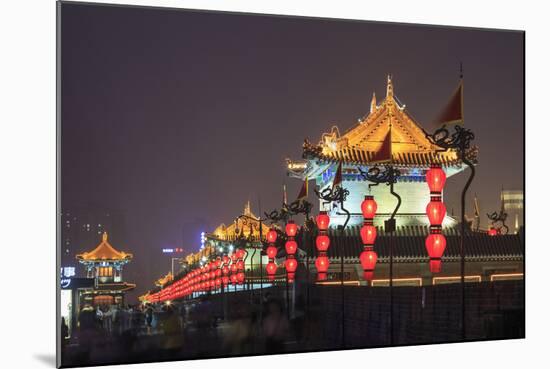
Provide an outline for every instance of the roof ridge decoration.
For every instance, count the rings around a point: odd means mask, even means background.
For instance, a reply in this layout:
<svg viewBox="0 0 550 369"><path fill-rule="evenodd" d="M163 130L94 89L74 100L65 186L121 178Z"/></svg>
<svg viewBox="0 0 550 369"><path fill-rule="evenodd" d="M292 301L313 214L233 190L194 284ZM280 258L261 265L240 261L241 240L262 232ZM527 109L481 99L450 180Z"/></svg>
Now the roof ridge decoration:
<svg viewBox="0 0 550 369"><path fill-rule="evenodd" d="M81 261L124 261L128 261L134 258L132 254L116 250L108 241L108 235L106 231L102 235L102 242L95 248L91 252L86 252L76 255L76 258Z"/></svg>

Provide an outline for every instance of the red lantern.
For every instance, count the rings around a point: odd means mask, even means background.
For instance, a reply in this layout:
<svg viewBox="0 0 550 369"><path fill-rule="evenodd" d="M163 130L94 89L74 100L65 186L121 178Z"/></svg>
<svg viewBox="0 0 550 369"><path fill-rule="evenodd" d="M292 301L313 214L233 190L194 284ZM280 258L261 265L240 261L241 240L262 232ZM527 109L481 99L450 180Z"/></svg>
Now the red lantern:
<svg viewBox="0 0 550 369"><path fill-rule="evenodd" d="M444 219L446 212L446 207L444 203L440 201L436 201L432 200L428 204L426 208L426 212L428 216L431 225L441 225Z"/></svg>
<svg viewBox="0 0 550 369"><path fill-rule="evenodd" d="M218 268L221 266L222 262L220 257L218 257L215 262L215 267Z"/></svg>
<svg viewBox="0 0 550 369"><path fill-rule="evenodd" d="M375 240L377 235L377 231L375 227L371 225L366 224L368 225L363 225L363 226L360 231L361 238L364 245L374 245Z"/></svg>
<svg viewBox="0 0 550 369"><path fill-rule="evenodd" d="M236 264L234 262L232 265L231 263L230 270L232 273L236 273L238 269Z"/></svg>
<svg viewBox="0 0 550 369"><path fill-rule="evenodd" d="M230 276L230 280L233 285L235 285L237 282L237 274L233 274Z"/></svg>
<svg viewBox="0 0 550 369"><path fill-rule="evenodd" d="M238 284L242 284L243 283L245 279L245 275L244 272L239 272L237 275L237 280Z"/></svg>
<svg viewBox="0 0 550 369"><path fill-rule="evenodd" d="M230 258L226 255L224 256L223 256L222 260L224 265L225 265L229 264Z"/></svg>
<svg viewBox="0 0 550 369"><path fill-rule="evenodd" d="M274 246L269 246L266 251L268 258L273 259L276 257L277 253L277 248Z"/></svg>
<svg viewBox="0 0 550 369"><path fill-rule="evenodd" d="M497 236L498 234L498 233L497 229L496 229L492 227L487 231L489 232L487 232L489 236Z"/></svg>
<svg viewBox="0 0 550 369"><path fill-rule="evenodd" d="M326 231L328 228L330 221L330 217L328 216L326 211L320 211L319 215L316 217L316 221L318 229L322 231Z"/></svg>
<svg viewBox="0 0 550 369"><path fill-rule="evenodd" d="M229 282L229 280L230 280L228 276L223 276L222 278L222 282L224 286L227 286Z"/></svg>
<svg viewBox="0 0 550 369"><path fill-rule="evenodd" d="M439 165L433 165L426 173L426 181L429 187L431 193L441 193L444 187L446 180L446 174Z"/></svg>
<svg viewBox="0 0 550 369"><path fill-rule="evenodd" d="M377 260L377 254L375 251L371 250L365 250L367 251L363 251L360 255L360 260L362 267L365 272L372 272L375 268Z"/></svg>
<svg viewBox="0 0 550 369"><path fill-rule="evenodd" d="M425 243L428 254L431 259L440 259L445 251L446 245L446 240L444 235L440 233L431 233L426 239Z"/></svg>
<svg viewBox="0 0 550 369"><path fill-rule="evenodd" d="M326 273L328 270L330 264L329 260L327 256L320 256L316 258L315 265L319 273Z"/></svg>
<svg viewBox="0 0 550 369"><path fill-rule="evenodd" d="M277 234L276 230L272 229L269 230L267 234L267 241L270 243L275 243L277 239Z"/></svg>
<svg viewBox="0 0 550 369"><path fill-rule="evenodd" d="M361 204L361 210L363 214L363 217L367 219L373 219L375 216L377 209L377 204L372 195L366 195L364 200Z"/></svg>
<svg viewBox="0 0 550 369"><path fill-rule="evenodd" d="M330 245L330 240L329 236L322 234L320 235L318 235L316 239L316 247L319 252L323 252L327 251Z"/></svg>
<svg viewBox="0 0 550 369"><path fill-rule="evenodd" d="M269 262L266 267L266 270L269 277L274 277L275 274L277 269L277 265L273 262Z"/></svg>
<svg viewBox="0 0 550 369"><path fill-rule="evenodd" d="M222 270L221 269L217 269L215 272L215 276L218 278L221 277L222 273Z"/></svg>
<svg viewBox="0 0 550 369"><path fill-rule="evenodd" d="M293 255L295 254L297 249L297 245L296 241L292 240L290 240L285 243L285 249L287 254L289 255Z"/></svg>
<svg viewBox="0 0 550 369"><path fill-rule="evenodd" d="M288 273L294 273L296 270L298 265L296 259L292 258L285 260L285 267Z"/></svg>
<svg viewBox="0 0 550 369"><path fill-rule="evenodd" d="M222 269L223 276L224 275L228 275L230 271L228 266L226 265L224 265Z"/></svg>
<svg viewBox="0 0 550 369"><path fill-rule="evenodd" d="M238 260L240 261L237 261L236 265L238 270L244 270L244 261L242 260Z"/></svg>
<svg viewBox="0 0 550 369"><path fill-rule="evenodd" d="M246 252L244 251L246 250L241 249L237 249L236 254L237 259L241 259L244 258Z"/></svg>
<svg viewBox="0 0 550 369"><path fill-rule="evenodd" d="M296 235L297 231L297 226L293 220L289 220L287 224L286 225L285 230L288 237L293 237Z"/></svg>

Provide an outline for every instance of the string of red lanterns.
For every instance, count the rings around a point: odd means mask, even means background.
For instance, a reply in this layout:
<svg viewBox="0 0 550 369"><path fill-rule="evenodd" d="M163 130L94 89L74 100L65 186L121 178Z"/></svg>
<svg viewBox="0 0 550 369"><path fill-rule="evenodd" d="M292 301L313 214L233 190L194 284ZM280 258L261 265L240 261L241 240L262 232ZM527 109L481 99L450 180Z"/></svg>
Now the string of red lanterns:
<svg viewBox="0 0 550 369"><path fill-rule="evenodd" d="M446 214L446 207L442 200L442 193L446 180L446 175L440 165L432 165L426 174L426 181L429 187L431 199L426 208L426 212L430 222L430 233L426 239L425 245L430 259L430 272L437 273L441 272L441 259L446 247L446 239L442 232L442 223Z"/></svg>
<svg viewBox="0 0 550 369"><path fill-rule="evenodd" d="M272 281L275 279L276 269L277 271L277 265L275 264L275 260L277 253L277 249L275 245L277 238L277 233L275 229L271 228L268 232L266 237L268 242L268 246L266 252L268 259L268 263L266 266L266 270L269 280Z"/></svg>
<svg viewBox="0 0 550 369"><path fill-rule="evenodd" d="M327 272L330 265L330 262L327 256L328 249L330 246L330 239L328 235L328 229L330 222L330 218L326 211L320 211L319 215L316 217L316 221L319 232L316 238L316 248L318 252L318 256L315 262L315 264L318 274L318 280L321 281L326 280L327 276Z"/></svg>
<svg viewBox="0 0 550 369"><path fill-rule="evenodd" d="M362 266L364 279L368 281L372 281L374 275L374 271L377 261L377 254L374 250L374 245L377 234L376 226L375 228L373 221L377 210L377 204L372 195L366 195L361 205L361 209L364 219L364 223L360 231L360 235L363 243L363 250L360 255L360 262Z"/></svg>
<svg viewBox="0 0 550 369"><path fill-rule="evenodd" d="M295 276L295 272L297 268L298 264L295 258L295 254L297 250L297 244L295 238L298 228L293 220L289 220L285 227L285 231L287 236L287 240L285 243L285 249L287 256L285 263L285 267L287 272L287 279L289 283L294 282Z"/></svg>
<svg viewBox="0 0 550 369"><path fill-rule="evenodd" d="M237 274L236 275L238 284L241 285L244 283L245 279L245 272L244 274L245 267L244 262L244 258L246 255L246 251L243 249L237 249L235 253L236 257Z"/></svg>

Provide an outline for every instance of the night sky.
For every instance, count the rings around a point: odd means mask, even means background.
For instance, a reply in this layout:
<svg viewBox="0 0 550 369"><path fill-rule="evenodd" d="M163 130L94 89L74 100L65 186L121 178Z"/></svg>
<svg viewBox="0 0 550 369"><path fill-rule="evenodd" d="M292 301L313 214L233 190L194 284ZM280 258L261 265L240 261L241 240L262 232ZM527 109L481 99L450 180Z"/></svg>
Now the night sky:
<svg viewBox="0 0 550 369"><path fill-rule="evenodd" d="M263 211L280 206L282 183L288 183L289 200L295 198L301 183L286 176L284 158L301 158L301 144L306 137L315 142L336 123L342 132L356 124L357 119L368 113L373 90L381 101L385 94L386 74L393 74L395 95L426 128L458 84L459 60L464 64L466 126L473 129L480 149L478 171L469 195L478 194L482 214L498 210L500 189L523 189L523 32L447 28L363 22L260 16L77 4L63 4L62 17L62 211L86 204L123 212L126 233L113 246L134 253L134 260L125 269L125 280L138 283L137 294L152 288L154 280L170 270L170 258L160 252L163 247L184 247L187 251L197 251L201 230L209 231L223 222L227 224L240 214L246 201L251 200L254 213L259 214L259 199ZM463 173L449 179L445 195L448 211L459 215L459 196L466 177ZM80 245L78 251L89 250L96 245ZM472 214L470 198L467 213Z"/></svg>

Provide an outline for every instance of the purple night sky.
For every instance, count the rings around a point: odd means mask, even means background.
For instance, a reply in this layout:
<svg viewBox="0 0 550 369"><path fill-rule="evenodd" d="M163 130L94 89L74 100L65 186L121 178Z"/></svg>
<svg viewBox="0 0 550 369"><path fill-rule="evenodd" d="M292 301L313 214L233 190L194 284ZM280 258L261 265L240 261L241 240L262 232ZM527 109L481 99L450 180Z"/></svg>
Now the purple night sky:
<svg viewBox="0 0 550 369"><path fill-rule="evenodd" d="M357 119L368 112L373 90L381 101L385 94L386 74L393 74L396 95L426 128L458 83L459 61L464 64L466 126L473 129L480 149L478 171L470 192L467 213L471 214L473 194L478 193L484 226L487 222L484 214L498 209L501 185L506 189L523 189L523 109L523 56L524 36L523 32L463 29L349 21L294 18L76 4L62 4L62 211L86 204L121 211L126 221L124 238L111 234L115 248L134 253L134 260L125 269L125 280L139 284L135 292L140 294L153 286L153 281L170 269L170 258L160 252L163 247L182 247L191 252L199 248L200 223L206 223L208 232L221 223L230 223L242 210L248 199L257 215L259 198L264 211L280 206L282 183L287 183L290 200L296 196L301 183L285 176L284 158L300 159L304 137L314 142L335 123L343 131L356 124ZM459 196L466 177L462 174L449 179L445 194L448 211L459 215ZM78 246L78 251L90 250L95 244Z"/></svg>

